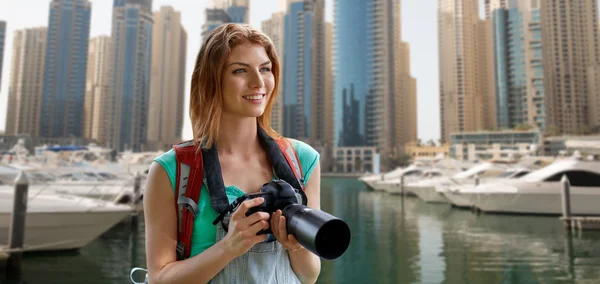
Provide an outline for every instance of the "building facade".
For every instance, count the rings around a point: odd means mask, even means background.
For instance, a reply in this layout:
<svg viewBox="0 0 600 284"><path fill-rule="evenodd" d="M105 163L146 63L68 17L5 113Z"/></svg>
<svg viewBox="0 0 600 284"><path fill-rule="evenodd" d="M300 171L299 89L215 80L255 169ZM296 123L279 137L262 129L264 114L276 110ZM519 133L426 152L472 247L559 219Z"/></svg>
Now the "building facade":
<svg viewBox="0 0 600 284"><path fill-rule="evenodd" d="M283 57L284 64L282 80L284 88L283 109L283 135L289 137L312 142L310 138L316 138L318 132L317 123L319 116L324 114L318 109L323 106L324 78L324 5L325 1L321 0L289 0L284 26L284 52Z"/></svg>
<svg viewBox="0 0 600 284"><path fill-rule="evenodd" d="M358 172L362 173L367 172L377 172L379 168L379 155L376 147L366 147L363 146L359 147L333 147L333 160L335 163L334 172L345 173L352 173Z"/></svg>
<svg viewBox="0 0 600 284"><path fill-rule="evenodd" d="M489 93L489 70L487 57L490 48L487 33L487 21L479 19L479 0L438 0L438 33L439 59L441 139L445 142L449 141L451 133L477 130L494 127L493 122L487 114L494 108L492 100L493 96Z"/></svg>
<svg viewBox="0 0 600 284"><path fill-rule="evenodd" d="M84 133L84 108L87 61L89 36L91 19L91 3L87 0L54 0L50 3L44 74L44 82L41 111L39 137L82 137Z"/></svg>
<svg viewBox="0 0 600 284"><path fill-rule="evenodd" d="M108 103L111 107L107 110L109 119L109 135L110 139L107 146L121 151L128 149L135 151L141 151L146 140L148 117L148 104L150 91L151 71L152 38L153 28L152 0L115 0L113 4L112 41L112 53L114 58L111 70L111 84L112 88Z"/></svg>
<svg viewBox="0 0 600 284"><path fill-rule="evenodd" d="M0 89L2 85L2 75L3 67L4 49L5 45L6 29L6 22L4 21L0 21Z"/></svg>
<svg viewBox="0 0 600 284"><path fill-rule="evenodd" d="M543 54L544 86L546 110L546 125L549 134L579 134L585 132L585 128L594 122L596 115L591 111L590 103L597 103L598 93L592 93L588 82L589 68L599 65L598 32L598 4L596 0L585 0L577 1L558 0L554 1L541 1L541 21Z"/></svg>
<svg viewBox="0 0 600 284"><path fill-rule="evenodd" d="M497 128L514 128L519 125L527 124L545 131L544 78L543 74L540 5L538 0L512 1L491 0L495 9L490 11L493 31L493 54L495 70L496 114Z"/></svg>
<svg viewBox="0 0 600 284"><path fill-rule="evenodd" d="M376 147L378 152L383 156L393 155L397 145L412 139L413 131L401 123L409 121L398 119L404 115L411 117L407 110L411 108L411 98L415 98L416 86L414 79L404 72L409 64L406 59L407 45L403 48L401 38L400 11L400 1L396 0L336 0L334 4L334 85L335 117L334 144L338 147ZM412 120L413 125L416 130L416 120ZM404 133L408 133L407 138L403 138Z"/></svg>
<svg viewBox="0 0 600 284"><path fill-rule="evenodd" d="M11 75L9 85L6 124L5 131L7 135L16 135L25 134L33 137L37 137L40 130L40 118L42 103L42 96L44 84L44 68L46 52L47 32L47 27L40 27L15 31L13 39L12 50Z"/></svg>
<svg viewBox="0 0 600 284"><path fill-rule="evenodd" d="M279 60L280 70L283 70L284 66L284 33L285 13L281 12L273 14L271 18L266 20L261 23L261 29L272 41ZM281 74L280 77L277 95L272 107L271 118L271 127L280 134L283 133L283 101L285 88L282 80L283 76Z"/></svg>
<svg viewBox="0 0 600 284"><path fill-rule="evenodd" d="M214 0L211 6L205 10L206 19L204 24L202 26L202 30L201 37L204 38L210 32L220 25L227 23L234 23L249 24L249 0Z"/></svg>
<svg viewBox="0 0 600 284"><path fill-rule="evenodd" d="M187 41L187 34L181 23L181 13L170 7L161 7L159 11L155 12L154 21L152 52L151 83L148 116L147 149L157 150L168 149L173 145L181 141L181 135L183 126L185 98L185 65Z"/></svg>
<svg viewBox="0 0 600 284"><path fill-rule="evenodd" d="M471 161L480 161L484 160L508 158L512 155L524 155L537 153L537 148L541 146L543 142L543 135L538 131L503 131L493 132L483 131L481 132L473 132L455 133L451 135L450 144L450 157L460 160ZM534 149L531 145L535 145Z"/></svg>
<svg viewBox="0 0 600 284"><path fill-rule="evenodd" d="M101 144L105 144L109 139L107 133L109 130L109 110L111 106L108 104L111 91L111 77L110 68L113 63L112 52L112 44L110 36L99 36L90 39L88 51L88 58L86 80L86 88L84 114L85 118L84 127L84 137L88 139L92 139L97 141Z"/></svg>

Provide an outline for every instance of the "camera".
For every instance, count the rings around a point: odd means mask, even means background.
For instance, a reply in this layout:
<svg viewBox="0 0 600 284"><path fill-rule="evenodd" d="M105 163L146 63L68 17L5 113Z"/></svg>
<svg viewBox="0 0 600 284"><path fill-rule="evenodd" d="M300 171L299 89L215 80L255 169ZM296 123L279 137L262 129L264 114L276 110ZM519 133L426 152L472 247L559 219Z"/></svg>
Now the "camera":
<svg viewBox="0 0 600 284"><path fill-rule="evenodd" d="M342 220L321 210L312 209L303 204L302 196L299 191L283 180L275 180L263 185L259 193L245 195L246 200L260 197L264 197L264 202L260 205L249 209L245 214L247 216L259 212L265 212L271 215L278 210L281 210L283 215L286 219L286 227L288 234L293 234L302 246L324 259L335 259L342 255L349 246L351 235L348 225ZM273 230L269 229L260 231L259 234L271 234Z"/></svg>

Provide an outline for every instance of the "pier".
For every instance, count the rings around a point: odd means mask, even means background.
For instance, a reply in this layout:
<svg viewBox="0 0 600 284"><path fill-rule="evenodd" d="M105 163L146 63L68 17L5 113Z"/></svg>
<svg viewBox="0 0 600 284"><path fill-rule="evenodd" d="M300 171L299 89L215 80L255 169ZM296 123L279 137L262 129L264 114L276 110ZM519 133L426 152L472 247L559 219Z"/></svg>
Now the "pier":
<svg viewBox="0 0 600 284"><path fill-rule="evenodd" d="M587 230L600 230L600 217L594 216L572 216L570 197L570 184L569 180L565 174L561 180L562 189L561 193L562 201L562 217L560 218L564 225L565 229L578 230L578 231Z"/></svg>

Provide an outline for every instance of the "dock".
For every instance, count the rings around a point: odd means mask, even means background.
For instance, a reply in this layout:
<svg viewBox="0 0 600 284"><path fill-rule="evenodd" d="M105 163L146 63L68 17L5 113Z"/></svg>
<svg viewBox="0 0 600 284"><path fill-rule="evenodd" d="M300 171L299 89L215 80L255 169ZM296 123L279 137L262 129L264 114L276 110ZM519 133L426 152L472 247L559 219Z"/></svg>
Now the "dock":
<svg viewBox="0 0 600 284"><path fill-rule="evenodd" d="M563 217L559 218L563 221L563 223L566 229L583 230L600 230L600 217L577 216L572 216L570 217Z"/></svg>
<svg viewBox="0 0 600 284"><path fill-rule="evenodd" d="M570 193L570 188L571 186L568 178L565 174L561 179L562 191L561 189L562 216L560 219L563 223L566 230L576 230L580 231L585 230L600 230L600 217L594 216L572 216L571 202Z"/></svg>

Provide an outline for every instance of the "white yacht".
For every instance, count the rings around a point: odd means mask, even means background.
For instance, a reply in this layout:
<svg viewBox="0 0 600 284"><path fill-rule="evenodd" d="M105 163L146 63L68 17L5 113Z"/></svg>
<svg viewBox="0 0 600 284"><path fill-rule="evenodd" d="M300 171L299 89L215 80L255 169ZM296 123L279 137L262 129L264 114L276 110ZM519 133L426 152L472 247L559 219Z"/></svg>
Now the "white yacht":
<svg viewBox="0 0 600 284"><path fill-rule="evenodd" d="M561 194L562 190L561 178L566 175L570 182L571 210L574 215L600 215L600 161L594 160L586 160L576 157L556 161L550 165L517 179L505 181L499 184L480 185L474 188L461 190L461 194L467 198L475 207L487 212L497 212L531 214L542 214L557 215L562 214Z"/></svg>
<svg viewBox="0 0 600 284"><path fill-rule="evenodd" d="M407 173L403 175L404 180L404 184L407 184L421 180L426 180L440 177L451 174L449 172L441 169L434 168L432 169L425 169L412 171ZM378 186L382 188L382 190L393 194L400 194L402 191L401 185L402 181L402 175L401 177L394 179L379 182ZM405 187L405 195L414 195L414 193L406 190Z"/></svg>
<svg viewBox="0 0 600 284"><path fill-rule="evenodd" d="M378 191L387 191L389 192L395 190L395 186L399 188L401 178L403 175L405 179L412 179L423 174L423 169L415 165L411 165L399 171L391 172L385 175L383 180L377 181L373 184L373 188Z"/></svg>
<svg viewBox="0 0 600 284"><path fill-rule="evenodd" d="M131 206L119 205L108 202L69 195L61 195L54 193L40 193L33 191L29 191L25 227L25 251L63 250L76 249L83 247L129 216L132 210ZM0 189L0 244L8 244L9 225L11 221L14 193L14 186L2 185Z"/></svg>
<svg viewBox="0 0 600 284"><path fill-rule="evenodd" d="M489 162L484 162L473 167L465 171L457 173L450 177L443 177L420 181L408 184L406 189L416 194L421 199L426 202L437 203L450 203L443 193L437 191L440 188L471 183L471 184L475 184L475 177L482 179L500 175L498 174L505 172L508 168L509 165Z"/></svg>
<svg viewBox="0 0 600 284"><path fill-rule="evenodd" d="M437 191L442 193L454 206L461 208L469 208L473 205L466 197L461 194L463 190L470 189L478 186L474 184L466 184L464 185L454 185ZM481 180L479 184L490 184L499 183L509 179L516 179L528 174L532 171L527 168L511 168L497 177L486 179Z"/></svg>
<svg viewBox="0 0 600 284"><path fill-rule="evenodd" d="M413 165L409 166L405 168L399 167L391 171L381 174L372 175L364 177L359 178L359 180L366 184L369 189L375 190L379 191L384 189L378 184L383 181L395 179L401 176L403 172L415 170L418 168Z"/></svg>

